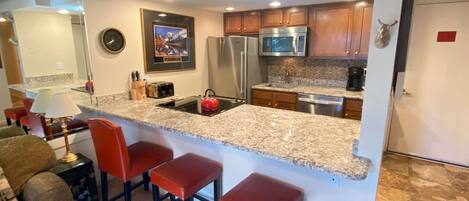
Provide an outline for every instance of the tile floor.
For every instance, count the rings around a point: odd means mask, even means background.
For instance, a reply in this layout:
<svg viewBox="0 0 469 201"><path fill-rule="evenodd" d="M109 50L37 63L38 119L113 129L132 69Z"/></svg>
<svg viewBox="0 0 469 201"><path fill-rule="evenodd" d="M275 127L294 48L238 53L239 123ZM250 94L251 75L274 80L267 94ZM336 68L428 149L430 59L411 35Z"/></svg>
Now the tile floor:
<svg viewBox="0 0 469 201"><path fill-rule="evenodd" d="M377 201L469 201L469 169L465 169L452 166L439 164L392 154L385 154L383 161ZM132 192L133 200L142 201L152 201L152 196L151 192L145 192L141 186ZM116 179L109 179L110 195L115 195L123 191L123 185ZM123 199L118 200L123 201Z"/></svg>
<svg viewBox="0 0 469 201"><path fill-rule="evenodd" d="M410 158L393 154L385 154L383 161L377 201L469 201L469 169L447 165L439 164L422 160Z"/></svg>

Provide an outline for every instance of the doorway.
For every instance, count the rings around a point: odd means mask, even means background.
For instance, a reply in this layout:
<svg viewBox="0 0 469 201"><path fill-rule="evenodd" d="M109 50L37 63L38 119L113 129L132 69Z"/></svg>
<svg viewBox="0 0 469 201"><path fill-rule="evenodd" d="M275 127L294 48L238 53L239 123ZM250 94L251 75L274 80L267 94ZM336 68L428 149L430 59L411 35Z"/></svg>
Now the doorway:
<svg viewBox="0 0 469 201"><path fill-rule="evenodd" d="M13 26L13 23L9 21L4 22L0 22L0 57L2 61L2 68L0 69L2 78L1 89L0 93L2 98L1 103L2 108L6 107L17 106L22 106L22 96L8 89L8 85L19 84L23 84L23 78L18 55L17 43Z"/></svg>
<svg viewBox="0 0 469 201"><path fill-rule="evenodd" d="M402 84L403 92L397 92L393 113L388 147L388 151L469 167L469 150L467 146L469 142L469 93L466 87L469 86L469 45L469 2L456 2L454 3L443 3L419 4L415 5L412 21L406 69Z"/></svg>

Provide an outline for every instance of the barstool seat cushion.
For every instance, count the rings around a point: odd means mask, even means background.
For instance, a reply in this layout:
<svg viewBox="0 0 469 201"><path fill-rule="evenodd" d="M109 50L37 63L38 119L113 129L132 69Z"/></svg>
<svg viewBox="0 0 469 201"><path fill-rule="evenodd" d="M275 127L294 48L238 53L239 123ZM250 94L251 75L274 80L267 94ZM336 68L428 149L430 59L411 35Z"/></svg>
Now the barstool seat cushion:
<svg viewBox="0 0 469 201"><path fill-rule="evenodd" d="M147 172L151 169L159 165L168 161L172 160L173 156L172 150L162 146L146 142L138 142L133 144L128 147L130 162L131 165L129 173L125 179L128 180L140 176L143 172Z"/></svg>
<svg viewBox="0 0 469 201"><path fill-rule="evenodd" d="M25 126L29 128L31 127L30 122L27 116L24 116L20 118L20 124L23 126Z"/></svg>
<svg viewBox="0 0 469 201"><path fill-rule="evenodd" d="M222 197L221 201L303 201L303 192L296 187L291 185L274 179L269 177L254 173L248 177Z"/></svg>
<svg viewBox="0 0 469 201"><path fill-rule="evenodd" d="M186 199L191 196L192 196L198 191L205 186L221 177L222 173L222 166L217 162L192 154L186 154L154 169L151 174L151 180L153 184L162 188L174 195L182 199Z"/></svg>
<svg viewBox="0 0 469 201"><path fill-rule="evenodd" d="M9 108L4 110L4 113L6 117L14 120L20 120L20 118L27 115L27 112L25 108L23 107L19 107L15 108Z"/></svg>

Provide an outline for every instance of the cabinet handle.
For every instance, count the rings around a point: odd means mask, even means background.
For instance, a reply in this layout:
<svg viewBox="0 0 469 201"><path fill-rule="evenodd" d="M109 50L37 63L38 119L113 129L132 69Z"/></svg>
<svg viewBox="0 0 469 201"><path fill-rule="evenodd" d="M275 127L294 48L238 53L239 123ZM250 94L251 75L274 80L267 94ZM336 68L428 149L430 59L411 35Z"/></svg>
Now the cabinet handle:
<svg viewBox="0 0 469 201"><path fill-rule="evenodd" d="M268 106L271 106L272 105L271 102L268 102Z"/></svg>
<svg viewBox="0 0 469 201"><path fill-rule="evenodd" d="M285 23L290 24L290 22L288 21Z"/></svg>
<svg viewBox="0 0 469 201"><path fill-rule="evenodd" d="M349 114L347 113L345 113L345 116L349 116Z"/></svg>
<svg viewBox="0 0 469 201"><path fill-rule="evenodd" d="M247 29L248 28L244 28L245 32Z"/></svg>
<svg viewBox="0 0 469 201"><path fill-rule="evenodd" d="M280 20L279 24L283 24L282 20L281 22Z"/></svg>
<svg viewBox="0 0 469 201"><path fill-rule="evenodd" d="M357 55L358 55L359 52L357 51L356 50L354 54Z"/></svg>
<svg viewBox="0 0 469 201"><path fill-rule="evenodd" d="M276 103L275 102L274 107L277 107L279 105Z"/></svg>
<svg viewBox="0 0 469 201"><path fill-rule="evenodd" d="M345 52L348 56L350 53L350 51L348 50Z"/></svg>

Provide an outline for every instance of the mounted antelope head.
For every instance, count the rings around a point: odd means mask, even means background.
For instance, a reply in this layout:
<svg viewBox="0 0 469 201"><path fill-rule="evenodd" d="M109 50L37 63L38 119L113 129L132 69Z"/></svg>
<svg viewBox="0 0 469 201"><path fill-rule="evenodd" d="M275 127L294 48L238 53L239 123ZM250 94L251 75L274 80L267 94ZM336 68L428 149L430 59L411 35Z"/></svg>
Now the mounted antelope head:
<svg viewBox="0 0 469 201"><path fill-rule="evenodd" d="M378 21L380 24L381 25L379 29L376 37L375 42L376 47L382 49L386 47L389 44L390 40L390 31L391 27L392 27L398 23L397 19L394 23L390 24L387 24L383 23L379 18Z"/></svg>

